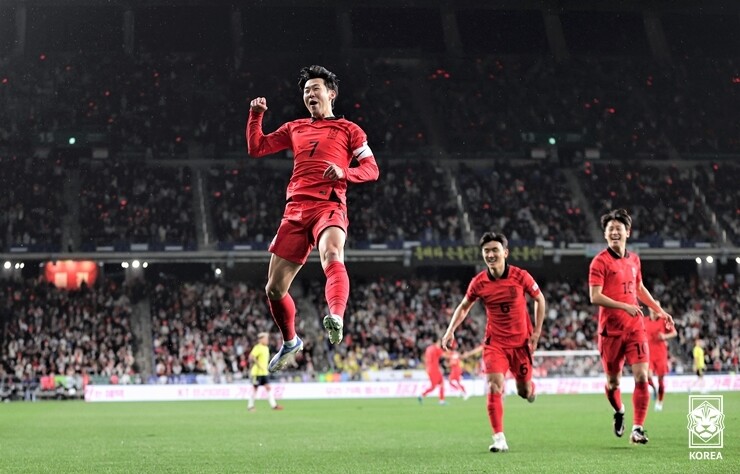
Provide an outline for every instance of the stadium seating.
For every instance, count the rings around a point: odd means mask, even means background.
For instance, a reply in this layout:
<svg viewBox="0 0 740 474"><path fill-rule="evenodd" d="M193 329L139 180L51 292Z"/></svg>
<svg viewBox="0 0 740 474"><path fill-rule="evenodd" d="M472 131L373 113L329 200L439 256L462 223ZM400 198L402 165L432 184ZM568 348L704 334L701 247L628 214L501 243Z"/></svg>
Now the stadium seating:
<svg viewBox="0 0 740 474"><path fill-rule="evenodd" d="M262 285L252 267L225 281L202 275L146 274L144 305L134 305L123 276L115 272L93 286L69 292L52 287L33 271L8 268L15 256L30 253L55 258L68 252L133 252L198 250L198 259L231 258L233 251L266 249L280 222L291 165L290 151L260 161L247 158L244 131L250 98L266 96L265 132L306 114L297 85L297 63L307 57L302 50L243 51L255 38L233 37L222 51L186 50L154 46L145 29L129 25L126 52L112 35L116 51L39 46L39 19L20 1L0 12L0 181L0 250L8 257L0 288L0 398L77 397L85 384L234 382L248 377L247 355L259 331L270 331L273 351L281 342L270 319ZM662 45L659 28L649 34L650 52L584 49L556 27L541 36L543 49L526 47L517 27L514 44L504 47L506 31L485 44L472 27L455 32L456 18L514 20L494 7L443 5L444 12L434 6L403 12L445 19L440 25L374 33L365 25L390 21L382 8L368 8L360 15L346 4L335 22L344 26L340 39L330 35L317 59L339 75L341 82L335 112L361 125L379 162L381 180L348 187L349 225L348 250L397 250L414 246L473 246L482 231L502 230L513 244L588 252L603 244L597 220L605 210L625 206L635 219L630 242L638 247L727 249L740 246L740 122L733 119L740 108L740 71L731 40L724 59L719 51L690 51L691 38L672 39L676 19L662 14L668 45ZM329 346L318 322L326 310L321 278L301 277L292 289L302 294L298 328L306 345L286 379L359 380L367 369L419 369L424 348L442 333L467 284L446 269L405 269L404 275L358 276L353 280L342 345ZM705 338L709 371L738 371L740 352L736 272L714 277L684 271L669 275L652 268L648 286L675 318L679 337L671 342L673 373L689 373L694 338ZM549 304L539 347L551 350L595 350L597 326L585 281L551 274L539 280ZM598 362L554 357L541 361L537 375L602 373ZM485 321L479 307L456 333L462 352L479 344ZM713 22L719 33L736 31L737 15L724 25ZM476 373L475 361L466 361L467 373ZM281 29L277 34L290 39L297 33ZM239 29L233 15L230 34Z"/></svg>

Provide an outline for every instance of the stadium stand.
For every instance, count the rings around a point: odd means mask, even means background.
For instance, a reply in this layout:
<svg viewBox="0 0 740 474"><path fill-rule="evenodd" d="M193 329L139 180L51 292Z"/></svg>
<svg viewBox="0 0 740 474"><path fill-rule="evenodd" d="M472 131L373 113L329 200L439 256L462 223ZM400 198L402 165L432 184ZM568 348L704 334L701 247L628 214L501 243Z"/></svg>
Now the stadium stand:
<svg viewBox="0 0 740 474"><path fill-rule="evenodd" d="M195 383L204 379L227 383L246 378L246 357L259 331L272 331L271 350L279 346L262 290L267 247L280 221L291 167L290 152L257 161L246 157L244 129L250 98L267 96L266 132L305 114L295 75L309 57L337 72L341 80L336 111L363 126L380 165L381 180L348 189L351 222L347 245L353 281L343 344L329 347L318 323L325 310L321 278L305 277L294 291L300 292L299 317L306 347L285 380L312 380L334 371L343 380L359 380L367 369L418 369L424 349L444 328L476 262L444 257L446 248L474 247L481 232L494 228L506 233L513 245L542 251L543 258L527 260L550 302L541 342L542 350L595 350L596 323L583 278L588 256L603 244L598 218L607 208L628 207L636 223L631 240L646 256L649 287L675 317L679 336L671 345L673 373L689 373L693 338L705 338L709 371L738 371L740 348L736 257L740 241L740 129L734 117L740 105L739 41L730 41L740 29L736 8L713 10L728 21L713 24L705 39L685 34L693 9L657 13L660 27L633 36L618 17L608 16L613 27L604 37L582 27L590 12L547 13L536 1L515 15L483 1L460 5L432 1L425 8L363 5L354 0L299 12L320 31L252 25L250 15L291 21L268 5L240 5L218 19L203 5L197 26L168 1L158 12L193 31L156 24L135 1L126 12L143 21L124 23L121 6L100 2L112 27L91 38L84 29L54 35L53 23L77 24L79 11L54 6L55 15L38 16L20 0L0 6L0 140L0 248L4 258L0 284L0 399L75 398L87 383ZM34 263L66 258L99 260L104 276L96 283L71 292L51 286ZM543 359L539 375L601 373L597 360ZM484 323L479 311L457 332L462 351L477 346ZM148 270L121 270L120 261L153 257ZM412 249L423 248L438 259L422 266ZM135 276L145 278L137 296L130 285ZM688 256L701 262L689 269L683 264ZM466 361L468 375L476 373L475 361Z"/></svg>
<svg viewBox="0 0 740 474"><path fill-rule="evenodd" d="M32 383L37 397L69 397L88 383L196 383L201 379L223 384L247 378L247 355L256 340L256 333L273 329L262 290L251 283L207 279L184 283L171 278L160 278L147 289L149 309L144 315L132 315L132 305L126 289L110 281L76 291L60 290L37 279L3 286L3 330L2 377L20 392ZM386 369L412 369L422 367L424 350L445 328L450 316L466 289L461 281L419 277L371 279L353 286L345 329L345 342L336 348L329 348L322 333L301 322L306 347L289 372L309 379L327 371L341 374L341 380L360 380L364 371ZM665 280L654 277L648 282L655 295L674 316L679 337L671 346L673 373L690 373L692 341L700 335L707 343L707 365L712 372L737 370L740 347L740 328L732 312L737 305L737 282L723 278L705 280L695 277L676 277ZM540 350L576 350L596 348L596 312L588 300L585 281L556 280L541 284L549 305L540 343ZM540 375L599 374L598 360L585 359L548 358L538 370ZM455 334L462 353L479 345L486 319L478 307ZM303 282L315 310L302 313L299 320L323 313L323 287L314 281ZM131 322L138 317L148 318L152 333L151 346L143 348ZM154 372L144 379L134 356L137 350L154 363ZM466 373L474 376L477 369L475 360L466 362ZM274 351L281 342L273 330L270 343Z"/></svg>

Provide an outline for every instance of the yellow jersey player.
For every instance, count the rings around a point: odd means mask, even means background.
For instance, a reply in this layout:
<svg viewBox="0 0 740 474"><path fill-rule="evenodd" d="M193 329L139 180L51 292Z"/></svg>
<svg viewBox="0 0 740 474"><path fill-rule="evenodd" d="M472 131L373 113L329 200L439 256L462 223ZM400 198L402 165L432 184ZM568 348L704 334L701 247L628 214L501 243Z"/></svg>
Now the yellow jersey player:
<svg viewBox="0 0 740 474"><path fill-rule="evenodd" d="M269 374L268 365L270 356L268 344L268 340L269 336L267 332L262 332L258 334L258 342L252 349L249 355L249 361L251 365L250 376L253 389L248 402L248 411L254 411L256 398L260 385L265 388L270 406L274 410L281 410L284 408L276 403L269 381Z"/></svg>
<svg viewBox="0 0 740 474"><path fill-rule="evenodd" d="M705 363L704 341L700 338L695 339L695 345L692 351L693 357L693 367L698 379L690 386L690 391L697 389L702 393L706 393L704 386L704 372L706 368Z"/></svg>

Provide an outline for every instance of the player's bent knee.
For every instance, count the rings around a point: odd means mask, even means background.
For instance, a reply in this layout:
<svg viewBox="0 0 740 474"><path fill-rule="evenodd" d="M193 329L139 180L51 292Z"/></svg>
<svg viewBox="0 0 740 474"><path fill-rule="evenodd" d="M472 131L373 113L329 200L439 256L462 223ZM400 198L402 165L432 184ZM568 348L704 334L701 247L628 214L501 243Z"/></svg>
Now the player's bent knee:
<svg viewBox="0 0 740 474"><path fill-rule="evenodd" d="M635 373L634 377L635 381L636 382L640 383L645 382L649 381L648 380L647 374L643 373Z"/></svg>
<svg viewBox="0 0 740 474"><path fill-rule="evenodd" d="M268 284L265 288L265 291L268 298L272 300L278 300L282 298L287 292L285 291L281 291L281 289L274 287Z"/></svg>
<svg viewBox="0 0 740 474"><path fill-rule="evenodd" d="M607 378L606 385L609 390L614 390L619 388L620 384L620 380L618 376L607 375Z"/></svg>
<svg viewBox="0 0 740 474"><path fill-rule="evenodd" d="M343 261L342 257L342 253L339 249L333 248L332 249L328 249L323 252L322 258L325 263L330 263L336 261Z"/></svg>

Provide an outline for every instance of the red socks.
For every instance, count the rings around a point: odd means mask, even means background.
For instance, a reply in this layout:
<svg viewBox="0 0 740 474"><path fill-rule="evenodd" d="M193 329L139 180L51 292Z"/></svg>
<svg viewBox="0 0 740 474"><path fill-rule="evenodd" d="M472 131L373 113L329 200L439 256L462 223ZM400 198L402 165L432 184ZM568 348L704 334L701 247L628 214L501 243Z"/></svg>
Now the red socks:
<svg viewBox="0 0 740 474"><path fill-rule="evenodd" d="M488 396L487 408L490 422L494 434L503 432L503 413L502 394L498 393L489 393Z"/></svg>
<svg viewBox="0 0 740 474"><path fill-rule="evenodd" d="M328 264L325 269L326 280L325 294L329 309L331 314L343 317L349 295L349 278L344 263L335 261ZM296 309L295 304L290 294L286 294L284 297L278 300L272 300L268 298L268 302L272 316L283 336L284 341L288 341L292 339L296 336L295 327L295 321Z"/></svg>
<svg viewBox="0 0 740 474"><path fill-rule="evenodd" d="M636 382L633 394L634 424L642 426L644 423L647 413L649 405L649 391L647 382Z"/></svg>
<svg viewBox="0 0 740 474"><path fill-rule="evenodd" d="M621 392L619 388L613 389L615 390L610 390L605 387L605 392L608 400L611 405L615 411L620 411L622 407Z"/></svg>
<svg viewBox="0 0 740 474"><path fill-rule="evenodd" d="M274 320L281 332L284 341L289 341L296 336L295 327L295 321L296 309L295 304L290 294L286 293L284 297L278 300L272 300L268 298L269 307Z"/></svg>
<svg viewBox="0 0 740 474"><path fill-rule="evenodd" d="M344 263L339 261L333 261L327 265L324 271L326 276L325 297L331 314L343 317L346 307L349 295L350 285L348 274Z"/></svg>
<svg viewBox="0 0 740 474"><path fill-rule="evenodd" d="M450 386L461 392L465 395L466 391L464 385L462 385L462 383L455 380L450 380L452 381L449 381Z"/></svg>
<svg viewBox="0 0 740 474"><path fill-rule="evenodd" d="M444 383L438 385L432 384L427 390L422 393L422 397L425 397L432 392L439 386L440 387L439 398L440 401L444 401Z"/></svg>
<svg viewBox="0 0 740 474"><path fill-rule="evenodd" d="M659 378L658 383L659 383L658 388L658 402L662 402L664 398L665 389L664 380L661 378Z"/></svg>

